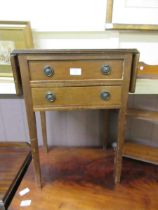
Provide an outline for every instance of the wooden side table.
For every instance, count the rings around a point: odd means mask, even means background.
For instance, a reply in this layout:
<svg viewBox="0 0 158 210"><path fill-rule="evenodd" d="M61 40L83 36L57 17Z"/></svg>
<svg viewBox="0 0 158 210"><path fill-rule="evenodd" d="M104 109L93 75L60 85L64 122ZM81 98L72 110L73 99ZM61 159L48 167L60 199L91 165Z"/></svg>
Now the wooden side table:
<svg viewBox="0 0 158 210"><path fill-rule="evenodd" d="M16 77L22 81L22 86L26 107L33 157L36 179L39 186L41 186L41 178L38 147L36 127L35 114L36 111L68 110L89 109L119 109L118 125L117 146L115 158L115 170L114 179L117 184L120 180L122 160L122 148L124 140L125 124L125 118L128 96L128 92L134 90L136 75L136 67L140 53L134 49L121 50L119 49L108 50L38 50L14 51L11 55L12 62L16 67Z"/></svg>
<svg viewBox="0 0 158 210"><path fill-rule="evenodd" d="M30 163L32 158L31 154L31 150L29 144L25 143L7 142L0 142L0 171L1 169L0 176L0 210L4 210L8 209L10 203L25 173Z"/></svg>

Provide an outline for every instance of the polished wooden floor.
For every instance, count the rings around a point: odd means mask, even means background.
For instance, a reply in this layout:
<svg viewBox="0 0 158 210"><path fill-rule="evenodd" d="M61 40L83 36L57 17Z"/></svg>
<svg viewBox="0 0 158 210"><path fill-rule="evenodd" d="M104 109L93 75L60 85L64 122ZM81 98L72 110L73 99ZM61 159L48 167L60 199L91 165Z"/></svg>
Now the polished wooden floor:
<svg viewBox="0 0 158 210"><path fill-rule="evenodd" d="M21 209L32 210L112 210L158 210L158 167L153 165L132 160L124 159L123 164L123 171L121 184L115 186L113 182L113 152L111 151L106 152L101 149L57 148L52 148L47 155L42 149L40 150L43 181L43 186L42 190L38 189L34 181L32 165L30 165L29 169L24 178L10 206L9 210L17 210ZM31 205L27 207L20 207L20 201L29 199L33 200L32 201ZM27 187L31 190L27 195L20 196L18 192Z"/></svg>

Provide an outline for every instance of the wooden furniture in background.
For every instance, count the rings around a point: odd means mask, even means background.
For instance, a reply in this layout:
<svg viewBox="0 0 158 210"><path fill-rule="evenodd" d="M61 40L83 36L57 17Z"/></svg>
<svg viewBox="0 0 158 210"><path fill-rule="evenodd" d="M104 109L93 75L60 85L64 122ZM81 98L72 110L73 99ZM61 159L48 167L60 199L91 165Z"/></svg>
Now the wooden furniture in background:
<svg viewBox="0 0 158 210"><path fill-rule="evenodd" d="M30 163L32 158L31 156L31 152L29 144L25 143L7 142L1 142L0 145L0 210L7 210L18 187Z"/></svg>
<svg viewBox="0 0 158 210"><path fill-rule="evenodd" d="M12 58L16 61L19 68L17 68L17 73L21 79L27 114L32 151L33 160L36 180L39 186L41 186L41 178L39 156L37 136L35 114L36 111L67 110L90 109L119 109L117 140L118 144L115 156L115 166L114 179L116 184L120 181L122 162L122 149L124 141L126 109L127 108L128 92L134 90L136 75L136 67L139 55L139 51L132 49L121 50L119 49L107 50L38 50L14 51L12 54Z"/></svg>
<svg viewBox="0 0 158 210"><path fill-rule="evenodd" d="M150 163L157 165L158 165L158 148L153 147L137 143L134 143L129 141L125 143L124 146L123 156L126 157L142 161Z"/></svg>
<svg viewBox="0 0 158 210"><path fill-rule="evenodd" d="M143 62L139 62L138 67L138 73L137 78L146 79L158 79L158 65L149 65Z"/></svg>
<svg viewBox="0 0 158 210"><path fill-rule="evenodd" d="M139 160L152 163L158 165L158 148L156 148L149 146L136 143L134 143L130 141L125 143L124 146L123 156L128 157ZM132 109L128 109L127 112L127 117L131 117L136 119L148 121L152 123L157 123L158 121L158 113L157 111L143 110L134 108ZM148 65L143 62L140 62L138 65L138 78L149 79L153 79L151 80L158 79L158 65ZM157 89L157 93L158 95L158 91Z"/></svg>

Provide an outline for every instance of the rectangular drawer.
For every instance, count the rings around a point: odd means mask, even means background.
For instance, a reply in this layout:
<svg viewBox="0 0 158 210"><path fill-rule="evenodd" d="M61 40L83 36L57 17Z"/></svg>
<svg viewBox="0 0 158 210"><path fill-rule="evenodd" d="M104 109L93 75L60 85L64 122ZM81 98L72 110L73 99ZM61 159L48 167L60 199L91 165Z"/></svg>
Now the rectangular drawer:
<svg viewBox="0 0 158 210"><path fill-rule="evenodd" d="M93 59L95 60L80 60L50 61L30 61L29 63L29 67L31 80L49 80L53 81L58 80L73 80L100 79L121 79L123 75L123 60L120 59L116 60L111 59L107 60L97 60ZM49 76L46 75L46 72L52 74Z"/></svg>
<svg viewBox="0 0 158 210"><path fill-rule="evenodd" d="M33 105L34 109L44 108L48 109L55 108L59 108L72 107L70 106L75 107L75 106L79 108L87 107L96 108L100 107L105 108L114 108L120 106L121 102L121 86L93 86L89 87L62 87L40 88L32 88Z"/></svg>

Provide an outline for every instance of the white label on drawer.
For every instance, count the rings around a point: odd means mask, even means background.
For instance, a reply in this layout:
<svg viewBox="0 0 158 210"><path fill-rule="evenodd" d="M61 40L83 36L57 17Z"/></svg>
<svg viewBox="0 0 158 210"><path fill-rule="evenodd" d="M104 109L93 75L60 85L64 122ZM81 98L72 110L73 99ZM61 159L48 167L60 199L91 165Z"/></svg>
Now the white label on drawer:
<svg viewBox="0 0 158 210"><path fill-rule="evenodd" d="M74 76L72 75L76 76L77 75L81 75L82 73L82 69L80 68L70 68L70 75Z"/></svg>

